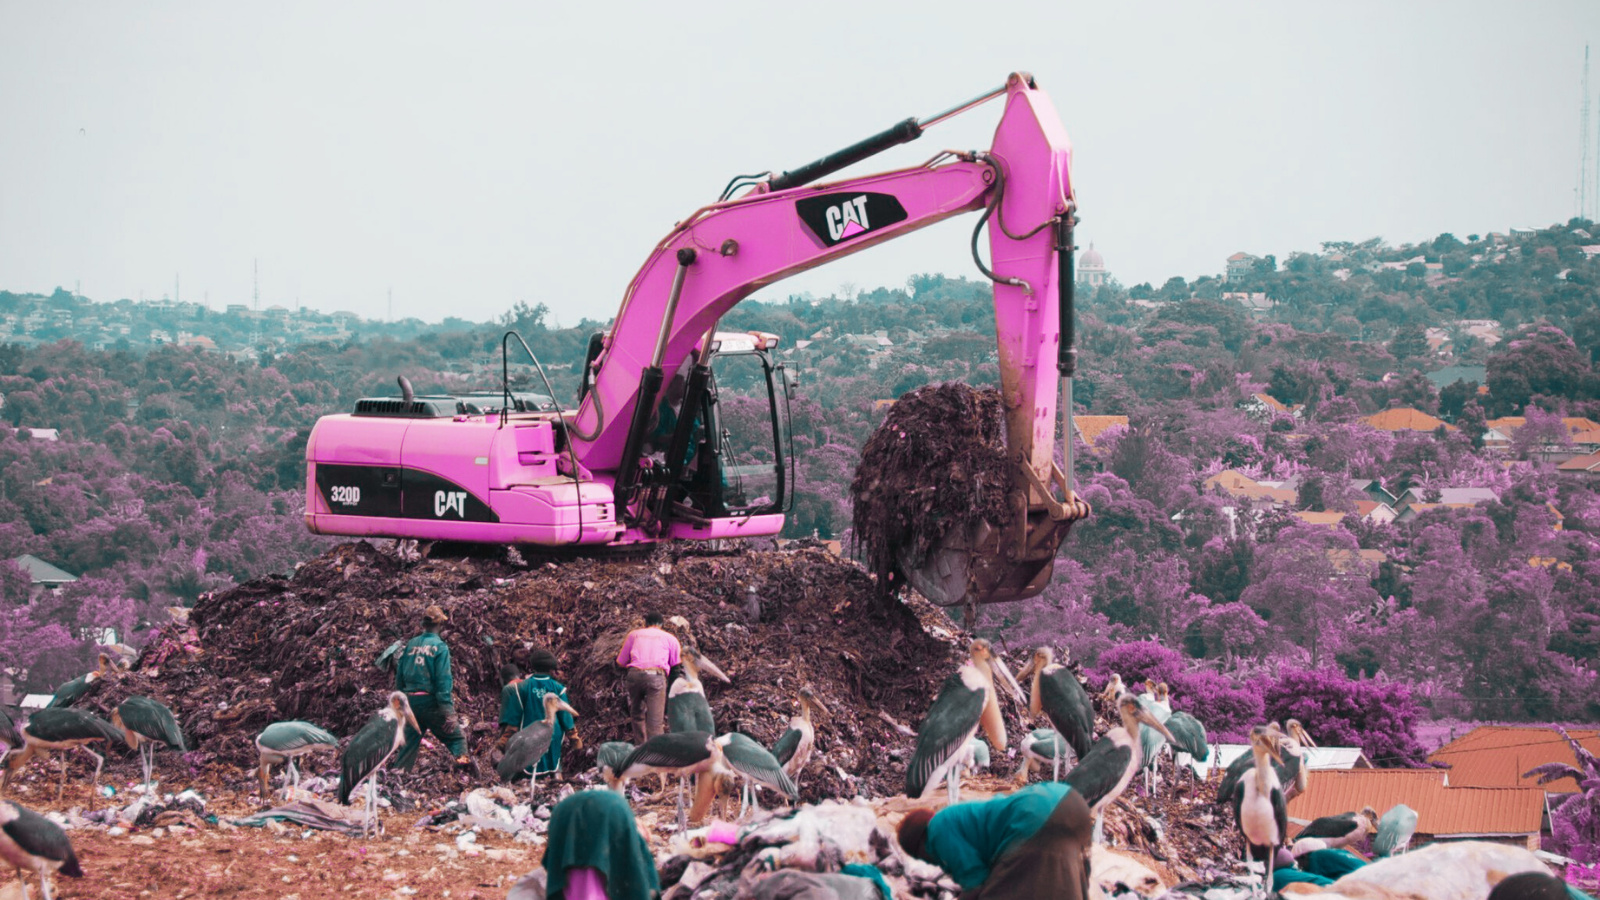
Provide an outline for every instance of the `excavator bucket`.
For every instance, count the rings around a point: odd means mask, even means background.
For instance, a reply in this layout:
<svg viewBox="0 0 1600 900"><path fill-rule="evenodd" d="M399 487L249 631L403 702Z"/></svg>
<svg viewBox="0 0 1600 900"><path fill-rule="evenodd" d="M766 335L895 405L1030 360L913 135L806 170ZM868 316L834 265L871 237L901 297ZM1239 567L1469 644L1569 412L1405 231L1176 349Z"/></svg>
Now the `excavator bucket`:
<svg viewBox="0 0 1600 900"><path fill-rule="evenodd" d="M900 555L900 568L911 585L937 605L949 607L1020 600L1039 595L1050 582L1057 553L1075 521L1089 516L1089 505L1071 495L1066 503L1051 500L1043 509L1030 509L1025 519L1006 528L994 528L985 521L968 528L951 531L920 565L913 564L904 550Z"/></svg>

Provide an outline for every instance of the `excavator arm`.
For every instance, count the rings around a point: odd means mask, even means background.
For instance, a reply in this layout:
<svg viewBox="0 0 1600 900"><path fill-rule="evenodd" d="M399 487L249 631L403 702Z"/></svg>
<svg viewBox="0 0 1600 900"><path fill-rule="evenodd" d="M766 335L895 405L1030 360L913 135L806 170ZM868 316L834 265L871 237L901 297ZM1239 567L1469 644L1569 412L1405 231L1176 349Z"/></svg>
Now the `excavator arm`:
<svg viewBox="0 0 1600 900"><path fill-rule="evenodd" d="M748 194L699 209L662 240L629 285L621 310L593 362L592 384L568 429L578 457L590 472L614 471L618 516L626 520L644 515L638 489L644 432L669 378L689 363L704 367L719 319L738 302L762 286L959 214L983 208L990 236L990 276L994 281L999 358L1008 447L1019 468L1010 526L951 535L932 559L907 568L913 584L937 602L948 604L1014 599L1038 593L1048 581L1053 558L1071 523L1089 514L1054 461L1058 398L1066 394L1067 469L1070 473L1070 382L1076 359L1071 346L1072 234L1075 207L1070 177L1070 142L1048 97L1024 74L1013 74L1002 88L925 122L911 120L803 168L757 184ZM991 147L987 152L942 155L921 166L814 186L807 183L920 134L926 126L1000 95L1006 104Z"/></svg>

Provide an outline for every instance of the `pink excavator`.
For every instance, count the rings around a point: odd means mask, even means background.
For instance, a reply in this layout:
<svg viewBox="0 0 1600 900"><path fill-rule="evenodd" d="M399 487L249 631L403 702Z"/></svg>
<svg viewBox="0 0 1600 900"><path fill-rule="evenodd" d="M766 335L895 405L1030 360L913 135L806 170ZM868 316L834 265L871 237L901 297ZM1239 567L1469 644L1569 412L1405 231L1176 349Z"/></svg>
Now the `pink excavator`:
<svg viewBox="0 0 1600 900"><path fill-rule="evenodd" d="M771 334L718 332L720 317L760 287L962 213L982 211L971 238L974 262L993 281L1008 451L1018 466L1009 525L954 530L929 558L904 567L911 583L938 604L963 605L1031 597L1048 584L1056 554L1071 525L1090 512L1071 490L1071 382L1075 367L1072 312L1074 203L1069 139L1051 102L1028 74L1015 73L1003 86L927 119L911 119L791 172L736 177L718 201L695 211L663 238L631 281L610 330L591 339L576 408L563 408L548 395L513 392L506 380L499 395L416 396L402 378L402 396L361 399L354 413L322 417L308 439L307 522L313 533L594 550L678 539L702 540L777 535L793 500L794 466L788 431L788 383L771 355L779 340ZM943 151L922 165L823 184L814 182L893 146L914 140L934 124L1001 97L1005 108L988 151ZM989 264L977 252L983 228L989 231ZM1065 466L1055 463L1059 410ZM502 366L515 339L509 332L502 341Z"/></svg>

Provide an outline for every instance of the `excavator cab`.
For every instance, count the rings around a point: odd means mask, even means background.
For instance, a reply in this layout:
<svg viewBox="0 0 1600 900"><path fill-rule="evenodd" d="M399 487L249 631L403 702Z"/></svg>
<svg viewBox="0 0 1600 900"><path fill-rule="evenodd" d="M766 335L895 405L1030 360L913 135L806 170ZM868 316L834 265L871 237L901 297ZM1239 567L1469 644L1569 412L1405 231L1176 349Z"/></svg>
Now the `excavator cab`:
<svg viewBox="0 0 1600 900"><path fill-rule="evenodd" d="M679 520L691 522L782 513L791 509L794 472L790 418L790 391L786 369L773 361L768 351L777 345L776 335L718 332L709 356L711 364L701 383L687 372L677 375L677 387L669 383L657 421L668 418L674 423L670 441L663 441L651 456L652 464L642 486L647 508L653 509L659 521Z"/></svg>

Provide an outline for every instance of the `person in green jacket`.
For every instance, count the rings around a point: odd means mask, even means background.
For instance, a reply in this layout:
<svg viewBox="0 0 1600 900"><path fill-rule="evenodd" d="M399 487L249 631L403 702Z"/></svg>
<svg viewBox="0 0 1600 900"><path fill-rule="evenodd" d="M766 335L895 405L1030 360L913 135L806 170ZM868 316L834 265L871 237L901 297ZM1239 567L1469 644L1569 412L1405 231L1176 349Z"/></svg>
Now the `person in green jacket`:
<svg viewBox="0 0 1600 900"><path fill-rule="evenodd" d="M565 686L553 677L559 663L554 654L542 647L531 650L529 661L530 674L518 683L518 696L521 713L513 732L545 717L544 696L552 692L570 705ZM575 749L581 748L582 743L576 732L573 714L562 710L556 715L550 747L534 768L536 775L559 771L564 737L570 734ZM503 734L506 729L507 721L503 715L501 722Z"/></svg>
<svg viewBox="0 0 1600 900"><path fill-rule="evenodd" d="M406 743L396 758L395 767L408 770L416 759L424 732L430 731L443 742L459 766L469 766L472 762L466 754L465 738L456 724L453 703L453 684L449 648L439 636L439 629L448 622L448 617L438 605L432 605L425 610L422 622L423 633L410 640L400 653L396 671L396 688L405 694L421 731L406 727Z"/></svg>
<svg viewBox="0 0 1600 900"><path fill-rule="evenodd" d="M1083 797L1064 782L1045 782L988 800L954 804L936 813L920 808L908 813L898 827L898 841L909 854L944 869L963 889L963 900L1006 900L1041 897L1081 900L1089 895L1089 863L1093 818Z"/></svg>

